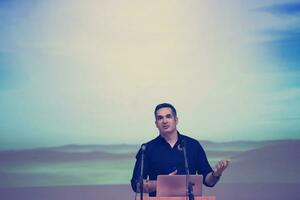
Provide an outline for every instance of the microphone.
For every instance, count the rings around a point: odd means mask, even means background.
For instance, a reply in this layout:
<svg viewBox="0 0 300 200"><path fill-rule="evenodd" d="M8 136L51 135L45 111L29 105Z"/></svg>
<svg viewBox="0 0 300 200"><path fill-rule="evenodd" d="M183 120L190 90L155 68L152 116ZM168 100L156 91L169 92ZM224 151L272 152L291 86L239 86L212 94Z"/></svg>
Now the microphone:
<svg viewBox="0 0 300 200"><path fill-rule="evenodd" d="M146 145L144 143L141 147L141 164L140 168L141 166L140 171L141 169L140 174L139 186L140 188L140 200L143 200L143 178L144 162L144 154L146 149Z"/></svg>
<svg viewBox="0 0 300 200"><path fill-rule="evenodd" d="M178 147L179 151L181 147L182 150L184 155L185 168L186 174L186 196L188 196L189 200L194 200L193 185L195 184L191 182L190 179L190 174L189 169L187 156L186 149L186 141L184 139L180 139Z"/></svg>
<svg viewBox="0 0 300 200"><path fill-rule="evenodd" d="M146 149L146 144L143 144L141 147L141 151L144 152Z"/></svg>
<svg viewBox="0 0 300 200"><path fill-rule="evenodd" d="M180 139L178 147L179 150L183 151L185 166L186 175L187 175L191 174L189 172L188 162L186 150L186 143L184 139Z"/></svg>
<svg viewBox="0 0 300 200"><path fill-rule="evenodd" d="M177 148L179 151L183 151L183 149L185 146L185 142L182 138L181 140L180 138L179 143L177 146Z"/></svg>

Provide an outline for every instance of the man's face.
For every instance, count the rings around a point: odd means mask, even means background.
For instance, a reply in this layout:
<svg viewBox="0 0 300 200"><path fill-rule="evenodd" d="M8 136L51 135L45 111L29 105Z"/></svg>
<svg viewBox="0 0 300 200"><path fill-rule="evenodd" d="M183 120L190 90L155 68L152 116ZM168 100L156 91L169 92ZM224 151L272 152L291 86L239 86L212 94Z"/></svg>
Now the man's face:
<svg viewBox="0 0 300 200"><path fill-rule="evenodd" d="M155 122L156 126L159 130L160 134L168 134L172 133L177 132L177 130L176 126L178 122L178 121L177 117L175 117L171 109L172 108L162 108L158 110L157 109L156 116L156 120Z"/></svg>

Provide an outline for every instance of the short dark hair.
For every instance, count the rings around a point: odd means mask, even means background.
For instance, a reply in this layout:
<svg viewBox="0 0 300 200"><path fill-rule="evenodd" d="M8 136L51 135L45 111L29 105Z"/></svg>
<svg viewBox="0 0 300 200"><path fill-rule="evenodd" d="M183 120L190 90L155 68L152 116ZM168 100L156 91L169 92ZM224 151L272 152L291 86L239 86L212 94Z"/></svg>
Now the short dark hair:
<svg viewBox="0 0 300 200"><path fill-rule="evenodd" d="M169 108L171 109L174 116L175 117L177 117L177 113L175 108L172 104L168 103L160 103L162 104L158 104L155 108L154 113L156 119L156 117L157 111L162 108Z"/></svg>

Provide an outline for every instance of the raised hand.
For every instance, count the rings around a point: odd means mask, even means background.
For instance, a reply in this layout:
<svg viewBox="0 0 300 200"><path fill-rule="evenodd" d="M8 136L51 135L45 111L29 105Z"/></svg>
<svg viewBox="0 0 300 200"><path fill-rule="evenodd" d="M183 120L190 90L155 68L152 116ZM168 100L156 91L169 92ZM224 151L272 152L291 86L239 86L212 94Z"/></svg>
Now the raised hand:
<svg viewBox="0 0 300 200"><path fill-rule="evenodd" d="M222 160L218 162L218 165L217 163L213 170L213 176L218 177L220 177L225 169L227 168L229 164L229 160Z"/></svg>

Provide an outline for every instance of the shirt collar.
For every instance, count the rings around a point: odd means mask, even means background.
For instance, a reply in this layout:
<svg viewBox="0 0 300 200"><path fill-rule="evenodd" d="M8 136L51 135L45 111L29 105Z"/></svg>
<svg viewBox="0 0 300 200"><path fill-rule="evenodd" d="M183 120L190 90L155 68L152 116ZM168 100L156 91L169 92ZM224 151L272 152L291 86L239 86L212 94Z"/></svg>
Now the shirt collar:
<svg viewBox="0 0 300 200"><path fill-rule="evenodd" d="M176 147L179 143L179 140L180 142L183 138L183 135L178 132L180 131L177 131L177 140L175 144ZM167 141L160 135L159 134L158 139L162 142L167 143Z"/></svg>

